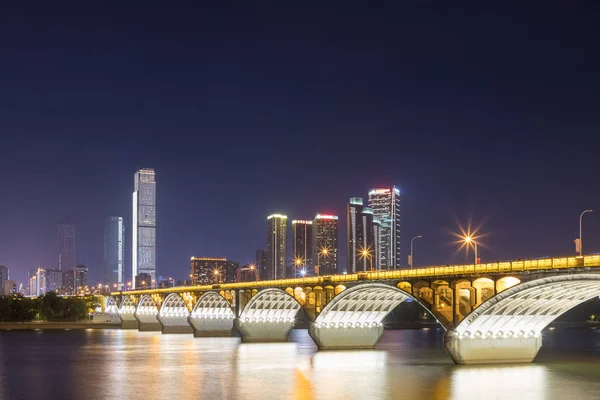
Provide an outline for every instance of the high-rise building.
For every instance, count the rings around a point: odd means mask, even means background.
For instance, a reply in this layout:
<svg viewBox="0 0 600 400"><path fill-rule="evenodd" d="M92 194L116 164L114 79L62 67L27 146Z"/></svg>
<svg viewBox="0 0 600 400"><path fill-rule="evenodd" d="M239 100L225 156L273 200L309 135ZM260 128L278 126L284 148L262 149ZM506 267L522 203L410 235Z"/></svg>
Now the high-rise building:
<svg viewBox="0 0 600 400"><path fill-rule="evenodd" d="M16 293L17 293L17 286L16 281L12 280L5 280L2 287L2 295L6 296L10 296Z"/></svg>
<svg viewBox="0 0 600 400"><path fill-rule="evenodd" d="M310 271L313 265L312 258L313 253L312 246L313 243L312 228L313 221L297 220L292 221L293 239L293 258L294 256L292 271L297 271L298 267L306 271ZM298 276L298 274L291 273L289 276Z"/></svg>
<svg viewBox="0 0 600 400"><path fill-rule="evenodd" d="M381 223L380 247L379 248L380 253L379 258L380 260L379 269L397 269L400 265L400 191L395 187L391 188L378 188L369 190L369 206L373 211L374 217L378 219Z"/></svg>
<svg viewBox="0 0 600 400"><path fill-rule="evenodd" d="M279 213L268 216L267 255L267 267L264 279L281 279L285 278L286 256L286 242L287 216Z"/></svg>
<svg viewBox="0 0 600 400"><path fill-rule="evenodd" d="M29 280L29 296L40 296L46 292L46 281L45 270L39 267L31 276Z"/></svg>
<svg viewBox="0 0 600 400"><path fill-rule="evenodd" d="M149 274L154 281L156 274L156 184L155 173L153 169L143 169L136 172L134 176L133 208L132 229L132 274L134 286L136 281L135 277L142 273Z"/></svg>
<svg viewBox="0 0 600 400"><path fill-rule="evenodd" d="M56 269L48 269L46 272L46 283L47 291L55 291L58 295L60 291L63 290L63 278L64 272Z"/></svg>
<svg viewBox="0 0 600 400"><path fill-rule="evenodd" d="M134 283L137 289L148 289L152 288L153 284L152 284L153 279L151 275L147 273L143 272L139 273L135 276Z"/></svg>
<svg viewBox="0 0 600 400"><path fill-rule="evenodd" d="M6 266L0 265L0 289L3 288L3 285L6 280L9 280L9 268Z"/></svg>
<svg viewBox="0 0 600 400"><path fill-rule="evenodd" d="M124 229L123 218L113 216L108 218L105 222L104 237L104 257L105 283L109 284L112 289L116 283L119 290L123 287L124 280L123 277L124 245Z"/></svg>
<svg viewBox="0 0 600 400"><path fill-rule="evenodd" d="M330 275L338 273L338 216L321 214L317 214L313 224L315 243L316 258L318 266L318 271L314 271L319 275Z"/></svg>
<svg viewBox="0 0 600 400"><path fill-rule="evenodd" d="M58 270L64 271L75 268L76 264L75 249L75 225L66 218L58 223L57 235L58 259Z"/></svg>
<svg viewBox="0 0 600 400"><path fill-rule="evenodd" d="M238 262L227 260L226 258L216 257L191 257L191 261L190 265L191 269L190 273L191 277L192 285L214 284L225 283L232 283L237 281L239 264Z"/></svg>
<svg viewBox="0 0 600 400"><path fill-rule="evenodd" d="M375 269L380 270L381 268L381 250L380 252L381 247L380 242L381 244L381 223L379 219L373 217L373 251L372 255L373 259L373 264Z"/></svg>
<svg viewBox="0 0 600 400"><path fill-rule="evenodd" d="M257 249L256 252L256 266L258 274L258 278L264 280L266 279L268 267L268 251L265 249Z"/></svg>
<svg viewBox="0 0 600 400"><path fill-rule="evenodd" d="M365 242L363 235L364 233L362 213L363 209L363 198L353 197L350 200L347 206L347 268L346 272L351 274L361 270L359 266L360 262L359 252L364 248Z"/></svg>

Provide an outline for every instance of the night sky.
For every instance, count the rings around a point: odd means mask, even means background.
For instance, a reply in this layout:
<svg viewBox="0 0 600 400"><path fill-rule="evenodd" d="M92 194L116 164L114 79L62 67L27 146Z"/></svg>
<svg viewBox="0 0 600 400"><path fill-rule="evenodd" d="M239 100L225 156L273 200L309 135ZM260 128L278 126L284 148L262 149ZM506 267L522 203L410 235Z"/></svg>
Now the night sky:
<svg viewBox="0 0 600 400"><path fill-rule="evenodd" d="M402 261L405 266L411 236L425 236L415 243L415 265L467 262L465 252L457 253L448 230L458 231L456 221L483 223L482 261L574 254L580 214L586 207L598 210L584 217L584 246L587 252L600 252L600 193L599 174L600 99L599 12L581 2L557 2L553 5L531 1L519 8L492 9L482 4L461 8L449 3L418 2L411 9L390 1L386 6L285 2L286 6L237 4L215 8L198 5L166 9L148 1L114 8L95 1L80 9L50 7L21 9L3 4L0 16L0 264L9 265L12 278L23 281L29 268L56 266L56 224L68 215L77 225L76 258L90 268L91 284L103 277L103 223L109 214L126 217L126 279L131 274L131 197L134 171L148 166L157 172L157 275L187 277L190 256L223 256L244 263L254 260L255 249L266 246L266 215L277 211L294 219L312 219L316 212L340 214L340 265L345 265L345 209L349 196L366 196L369 187L398 185L402 192Z"/></svg>

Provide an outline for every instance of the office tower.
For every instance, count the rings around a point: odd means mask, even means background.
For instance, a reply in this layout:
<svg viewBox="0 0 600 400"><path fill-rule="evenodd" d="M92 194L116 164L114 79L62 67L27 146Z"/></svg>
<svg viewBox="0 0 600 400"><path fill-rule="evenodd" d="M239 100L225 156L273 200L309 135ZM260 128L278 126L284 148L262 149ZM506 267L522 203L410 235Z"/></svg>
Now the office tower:
<svg viewBox="0 0 600 400"><path fill-rule="evenodd" d="M363 208L363 199L356 197L351 198L347 207L347 268L346 272L351 274L361 270L359 266L360 262L360 256L359 252L364 248L364 234L362 214Z"/></svg>
<svg viewBox="0 0 600 400"><path fill-rule="evenodd" d="M380 242L381 244L381 223L379 219L373 217L373 251L372 255L373 259L373 264L375 269L380 270L381 268L381 259L380 257L381 253L380 249L381 247Z"/></svg>
<svg viewBox="0 0 600 400"><path fill-rule="evenodd" d="M380 253L379 257L380 261L378 265L380 269L397 269L400 265L400 191L395 187L390 188L378 188L369 190L369 207L373 209L374 218L377 218L381 223L380 247L379 248Z"/></svg>
<svg viewBox="0 0 600 400"><path fill-rule="evenodd" d="M192 285L216 284L223 283L232 283L237 281L239 263L220 257L191 257L190 270L191 281Z"/></svg>
<svg viewBox="0 0 600 400"><path fill-rule="evenodd" d="M257 268L258 278L259 279L265 280L267 275L268 265L268 251L265 249L256 249L256 259L255 263L256 263L255 267Z"/></svg>
<svg viewBox="0 0 600 400"><path fill-rule="evenodd" d="M154 281L156 274L156 184L155 173L153 169L143 169L136 172L134 176L133 208L132 229L132 274L134 286L137 280L134 278L141 273L149 274Z"/></svg>
<svg viewBox="0 0 600 400"><path fill-rule="evenodd" d="M4 281L2 288L2 295L7 296L11 296L16 293L17 293L17 286L16 281L7 279L9 280Z"/></svg>
<svg viewBox="0 0 600 400"><path fill-rule="evenodd" d="M57 234L58 256L58 270L64 271L72 269L76 267L75 248L75 225L66 218L58 224Z"/></svg>
<svg viewBox="0 0 600 400"><path fill-rule="evenodd" d="M292 221L293 239L293 262L292 271L296 272L289 275L298 277L298 270L301 269L307 272L312 266L312 241L313 243L312 229L313 221L297 220Z"/></svg>
<svg viewBox="0 0 600 400"><path fill-rule="evenodd" d="M257 279L259 272L257 269L256 265L255 265L249 264L251 265L245 265L238 269L237 272L237 282L248 282L257 281Z"/></svg>
<svg viewBox="0 0 600 400"><path fill-rule="evenodd" d="M330 275L338 273L338 216L321 214L317 214L314 221L313 225L315 241L315 249L318 268L315 272L319 275Z"/></svg>
<svg viewBox="0 0 600 400"><path fill-rule="evenodd" d="M59 292L63 291L63 278L64 272L56 269L48 269L46 272L46 287L48 292L53 291L59 294L64 294Z"/></svg>
<svg viewBox="0 0 600 400"><path fill-rule="evenodd" d="M4 282L7 280L9 280L9 271L8 267L1 265L0 266L0 289L3 288Z"/></svg>
<svg viewBox="0 0 600 400"><path fill-rule="evenodd" d="M109 284L113 290L116 283L118 289L122 289L124 280L123 275L124 247L124 229L123 218L113 216L107 218L105 222L104 235L104 261L105 283Z"/></svg>
<svg viewBox="0 0 600 400"><path fill-rule="evenodd" d="M31 276L29 280L29 296L39 296L45 293L46 283L45 270L39 267Z"/></svg>
<svg viewBox="0 0 600 400"><path fill-rule="evenodd" d="M285 278L286 257L286 243L287 215L274 214L269 216L268 217L267 257L267 267L264 279L281 279Z"/></svg>

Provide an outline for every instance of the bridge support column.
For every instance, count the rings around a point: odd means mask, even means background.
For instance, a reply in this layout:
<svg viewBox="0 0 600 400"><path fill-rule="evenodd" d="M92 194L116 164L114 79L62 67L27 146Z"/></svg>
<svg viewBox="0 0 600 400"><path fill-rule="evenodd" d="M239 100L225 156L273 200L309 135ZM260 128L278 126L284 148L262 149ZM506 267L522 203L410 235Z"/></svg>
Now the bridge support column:
<svg viewBox="0 0 600 400"><path fill-rule="evenodd" d="M145 331L161 331L162 329L161 325L157 319L156 315L142 314L144 315L137 315L135 316L138 322L138 329L140 332Z"/></svg>
<svg viewBox="0 0 600 400"><path fill-rule="evenodd" d="M232 335L233 325L233 318L226 317L216 318L205 318L193 317L189 316L188 321L189 325L192 330L195 337L229 337Z"/></svg>
<svg viewBox="0 0 600 400"><path fill-rule="evenodd" d="M158 319L161 326L161 330L163 334L169 334L173 333L176 334L180 333L185 334L189 334L193 332L192 328L187 321L187 317L159 317Z"/></svg>
<svg viewBox="0 0 600 400"><path fill-rule="evenodd" d="M528 363L533 361L539 350L542 344L542 339L541 335L529 336L514 336L508 337L504 336L480 337L460 335L454 331L448 331L444 338L444 347L456 364L490 364L513 363Z"/></svg>
<svg viewBox="0 0 600 400"><path fill-rule="evenodd" d="M277 321L259 320L242 321L236 318L234 321L234 325L240 334L243 342L283 342L288 340L288 337L295 324L295 320L293 318L282 321Z"/></svg>
<svg viewBox="0 0 600 400"><path fill-rule="evenodd" d="M128 329L133 329L137 330L138 328L138 321L134 318L130 319L122 319L121 322L121 329L130 330Z"/></svg>
<svg viewBox="0 0 600 400"><path fill-rule="evenodd" d="M367 326L323 326L326 324L320 324L311 322L309 326L309 334L320 350L349 349L357 349L374 348L384 331L383 325L378 323Z"/></svg>

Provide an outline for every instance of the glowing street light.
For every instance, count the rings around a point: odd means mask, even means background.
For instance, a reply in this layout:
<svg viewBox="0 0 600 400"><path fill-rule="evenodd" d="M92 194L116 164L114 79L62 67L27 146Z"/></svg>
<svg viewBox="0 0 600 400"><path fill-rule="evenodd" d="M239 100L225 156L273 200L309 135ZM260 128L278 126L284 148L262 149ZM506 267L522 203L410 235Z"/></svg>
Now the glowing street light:
<svg viewBox="0 0 600 400"><path fill-rule="evenodd" d="M294 277L298 276L297 275L297 271L298 267L299 267L303 266L304 262L302 258L300 257L298 257L294 259Z"/></svg>
<svg viewBox="0 0 600 400"><path fill-rule="evenodd" d="M579 238L579 255L581 258L582 254L583 245L582 238L582 219L584 214L593 212L593 210L589 209L583 211L580 216L579 233L580 233Z"/></svg>
<svg viewBox="0 0 600 400"><path fill-rule="evenodd" d="M221 276L222 275L220 270L216 269L215 270L214 268L213 273L215 277L215 279L219 279L219 283L222 283Z"/></svg>
<svg viewBox="0 0 600 400"><path fill-rule="evenodd" d="M372 255L369 248L364 248L359 251L360 257L361 259L368 258L370 262L370 271L373 271L372 259Z"/></svg>
<svg viewBox="0 0 600 400"><path fill-rule="evenodd" d="M325 247L323 247L317 254L317 264L319 264L315 266L315 273L318 277L319 273L320 261L320 256L322 255L327 257L329 253L329 248Z"/></svg>
<svg viewBox="0 0 600 400"><path fill-rule="evenodd" d="M478 257L477 254L478 249L477 248L477 243L472 236L465 236L464 239L465 244L468 246L472 244L473 244L474 248L475 260L475 264L477 264Z"/></svg>

